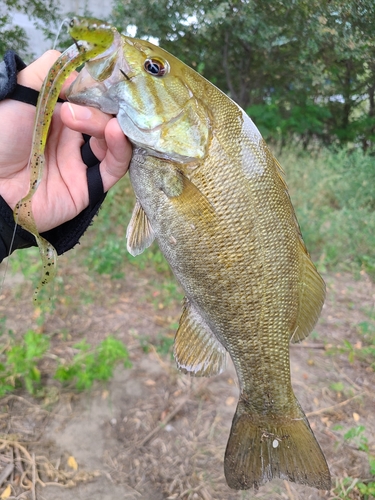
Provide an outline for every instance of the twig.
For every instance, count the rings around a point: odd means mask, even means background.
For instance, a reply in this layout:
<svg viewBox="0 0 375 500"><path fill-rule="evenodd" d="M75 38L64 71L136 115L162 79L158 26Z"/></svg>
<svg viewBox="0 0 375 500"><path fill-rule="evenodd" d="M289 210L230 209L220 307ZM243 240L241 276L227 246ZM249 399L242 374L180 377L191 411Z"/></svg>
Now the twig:
<svg viewBox="0 0 375 500"><path fill-rule="evenodd" d="M15 447L16 461L18 464L17 466L21 473L21 475L24 471L24 469L22 463L22 459L21 457L19 448Z"/></svg>
<svg viewBox="0 0 375 500"><path fill-rule="evenodd" d="M15 441L2 439L0 437L0 443L11 446L19 448L19 449L26 457L31 464L32 462L32 458L26 448L19 443L20 442Z"/></svg>
<svg viewBox="0 0 375 500"><path fill-rule="evenodd" d="M147 443L163 428L164 428L167 423L172 420L175 416L187 402L189 398L189 396L185 398L174 408L174 409L171 413L158 424L158 426L153 429L153 430L137 445L141 447L143 446Z"/></svg>
<svg viewBox="0 0 375 500"><path fill-rule="evenodd" d="M15 464L14 463L14 451L13 447L10 448L11 456L11 463ZM11 474L11 483L15 482L14 481L14 467L13 470Z"/></svg>
<svg viewBox="0 0 375 500"><path fill-rule="evenodd" d="M292 492L289 484L288 481L284 480L284 485L286 489L288 498L290 499L288 500L295 500L295 498Z"/></svg>
<svg viewBox="0 0 375 500"><path fill-rule="evenodd" d="M314 343L293 343L289 345L292 347L308 348L317 349L321 349L325 350L326 349L326 345L321 343L322 344Z"/></svg>
<svg viewBox="0 0 375 500"><path fill-rule="evenodd" d="M345 406L347 404L354 399L365 395L365 393L360 393L342 402L329 407L324 408L312 412L306 413L306 416L309 417L317 415L322 413L329 412L339 407Z"/></svg>
<svg viewBox="0 0 375 500"><path fill-rule="evenodd" d="M35 458L35 454L33 451L32 456L32 490L31 488L32 496L32 500L36 500L36 490L35 492L36 484L36 467Z"/></svg>
<svg viewBox="0 0 375 500"><path fill-rule="evenodd" d="M0 485L1 487L3 483L9 476L13 471L14 469L14 463L9 463L4 469L0 475Z"/></svg>
<svg viewBox="0 0 375 500"><path fill-rule="evenodd" d="M337 364L338 363L333 362L333 364L335 368L340 375L341 376L345 378L356 390L362 390L362 387L358 386L355 382L351 380L349 376L342 370L341 370Z"/></svg>

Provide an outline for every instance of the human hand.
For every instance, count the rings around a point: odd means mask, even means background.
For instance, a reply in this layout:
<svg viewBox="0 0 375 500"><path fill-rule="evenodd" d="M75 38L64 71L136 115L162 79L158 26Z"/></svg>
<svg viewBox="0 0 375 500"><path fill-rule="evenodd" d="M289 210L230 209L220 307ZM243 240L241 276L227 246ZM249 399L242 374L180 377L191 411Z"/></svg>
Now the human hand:
<svg viewBox="0 0 375 500"><path fill-rule="evenodd" d="M92 136L90 140L91 149L100 162L100 171L105 192L113 186L127 171L132 151L131 145L123 133L116 119L94 108L82 107L69 103L57 104L53 116L45 153L45 170L40 184L32 200L33 215L39 232L44 232L72 219L88 206L89 200L86 172L87 167L82 161L80 148L83 143L82 133ZM12 209L29 190L30 174L28 167L35 116L35 106L8 99L0 103L0 121L2 125L0 140L0 194ZM60 53L56 51L48 51L33 63L20 72L17 79L19 84L39 90L48 71ZM70 77L64 87L65 89L74 77Z"/></svg>

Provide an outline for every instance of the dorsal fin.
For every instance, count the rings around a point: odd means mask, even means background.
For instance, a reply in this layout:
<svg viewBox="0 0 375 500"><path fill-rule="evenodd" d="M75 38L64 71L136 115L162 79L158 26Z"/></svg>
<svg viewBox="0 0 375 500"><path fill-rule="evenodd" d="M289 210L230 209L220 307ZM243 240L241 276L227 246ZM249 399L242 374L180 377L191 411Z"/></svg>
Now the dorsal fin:
<svg viewBox="0 0 375 500"><path fill-rule="evenodd" d="M325 298L325 284L311 260L301 240L302 268L300 278L300 303L298 316L295 330L291 336L291 343L299 342L307 337L314 327L319 317Z"/></svg>
<svg viewBox="0 0 375 500"><path fill-rule="evenodd" d="M193 376L212 376L220 373L225 369L226 351L194 306L185 298L184 309L180 321L179 327L175 337L174 354L178 367L180 370Z"/></svg>
<svg viewBox="0 0 375 500"><path fill-rule="evenodd" d="M139 201L137 200L126 232L127 240L127 248L130 254L134 256L141 254L144 250L150 246L154 240L155 236L147 216L144 211Z"/></svg>

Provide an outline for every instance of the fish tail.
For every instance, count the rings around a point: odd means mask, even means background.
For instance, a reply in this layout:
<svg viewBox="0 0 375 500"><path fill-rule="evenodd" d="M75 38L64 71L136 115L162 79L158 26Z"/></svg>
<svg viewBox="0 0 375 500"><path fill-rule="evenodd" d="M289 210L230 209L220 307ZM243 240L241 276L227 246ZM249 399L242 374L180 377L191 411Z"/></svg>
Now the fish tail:
<svg viewBox="0 0 375 500"><path fill-rule="evenodd" d="M311 486L320 489L330 490L331 485L331 478L327 463L320 447L301 408L296 399L297 409L300 414L300 418L261 418L250 413L246 407L245 403L240 399L233 421L224 461L225 475L229 487L236 490L243 490L253 487L257 489L261 485L275 478L279 478Z"/></svg>

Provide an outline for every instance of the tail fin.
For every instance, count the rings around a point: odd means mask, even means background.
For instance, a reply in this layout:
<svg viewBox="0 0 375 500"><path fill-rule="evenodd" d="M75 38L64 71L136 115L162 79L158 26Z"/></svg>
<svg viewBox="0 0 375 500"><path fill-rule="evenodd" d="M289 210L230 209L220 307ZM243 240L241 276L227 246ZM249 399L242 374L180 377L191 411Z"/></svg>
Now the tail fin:
<svg viewBox="0 0 375 500"><path fill-rule="evenodd" d="M256 489L261 485L275 478L280 478L295 482L309 485L316 488L329 490L331 486L331 477L325 458L317 441L302 410L300 418L296 419L285 418L262 420L256 419L247 411L244 403L240 399L233 421L224 461L225 475L229 487L236 490L248 489L252 487Z"/></svg>

